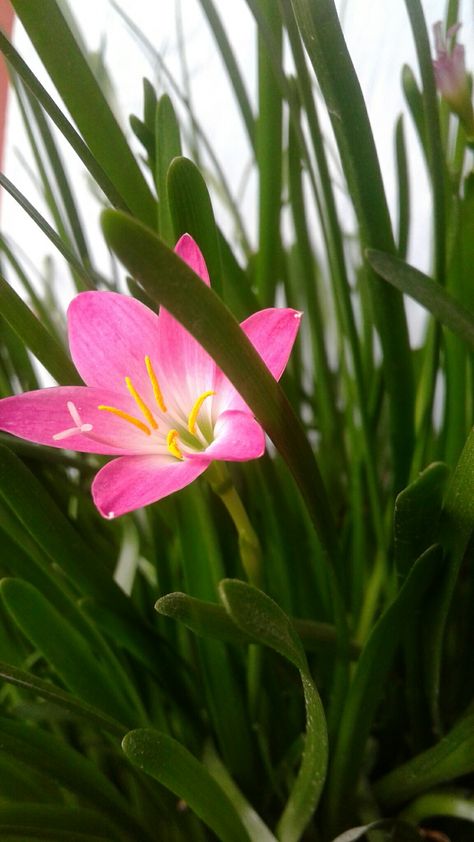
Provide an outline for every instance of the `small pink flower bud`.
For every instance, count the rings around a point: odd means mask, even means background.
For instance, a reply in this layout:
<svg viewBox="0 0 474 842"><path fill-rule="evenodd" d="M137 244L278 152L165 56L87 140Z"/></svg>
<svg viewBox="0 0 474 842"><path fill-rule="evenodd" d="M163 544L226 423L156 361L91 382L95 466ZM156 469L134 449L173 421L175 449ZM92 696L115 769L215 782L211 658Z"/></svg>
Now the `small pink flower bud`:
<svg viewBox="0 0 474 842"><path fill-rule="evenodd" d="M474 137L474 113L465 65L465 51L463 46L455 43L455 38L461 24L451 27L444 36L441 22L437 22L433 27L436 53L437 57L433 62L434 71L437 87L439 91L450 107L452 111L458 115L464 126L468 137Z"/></svg>

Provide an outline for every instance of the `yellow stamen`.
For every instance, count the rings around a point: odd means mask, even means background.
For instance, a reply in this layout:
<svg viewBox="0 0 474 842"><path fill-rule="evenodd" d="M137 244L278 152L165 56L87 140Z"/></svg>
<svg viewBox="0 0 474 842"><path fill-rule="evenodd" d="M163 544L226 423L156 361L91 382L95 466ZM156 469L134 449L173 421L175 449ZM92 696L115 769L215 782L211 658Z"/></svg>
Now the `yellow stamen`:
<svg viewBox="0 0 474 842"><path fill-rule="evenodd" d="M168 449L171 455L175 456L177 458L182 460L183 456L177 444L177 439L179 438L179 434L177 430L171 429L167 435L166 441Z"/></svg>
<svg viewBox="0 0 474 842"><path fill-rule="evenodd" d="M145 356L145 363L147 370L152 386L155 398L159 408L163 412L167 412L167 409L163 399L162 393L159 386L158 381L151 362L149 356Z"/></svg>
<svg viewBox="0 0 474 842"><path fill-rule="evenodd" d="M136 418L121 410L111 406L99 405L98 408L100 410L104 410L110 412L120 418L127 421L135 426L147 435L151 435L150 429L140 420Z"/></svg>
<svg viewBox="0 0 474 842"><path fill-rule="evenodd" d="M196 423L198 415L202 405L207 398L215 394L215 391L206 391L199 396L194 405L189 415L188 420L188 430L191 434L195 434Z"/></svg>
<svg viewBox="0 0 474 842"><path fill-rule="evenodd" d="M125 377L126 386L137 405L142 412L148 422L153 429L157 429L158 425L152 414L150 410L134 387L129 377Z"/></svg>

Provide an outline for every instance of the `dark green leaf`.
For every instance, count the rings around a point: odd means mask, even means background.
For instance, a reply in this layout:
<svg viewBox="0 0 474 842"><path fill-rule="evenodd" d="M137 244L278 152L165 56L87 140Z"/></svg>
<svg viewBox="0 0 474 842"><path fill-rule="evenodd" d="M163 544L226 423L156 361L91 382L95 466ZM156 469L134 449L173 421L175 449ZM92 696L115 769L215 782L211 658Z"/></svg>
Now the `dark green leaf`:
<svg viewBox="0 0 474 842"><path fill-rule="evenodd" d="M87 719L96 726L104 729L117 736L122 737L125 731L125 727L107 715L51 683L38 678L34 675L9 664L0 662L0 679L13 685L29 691L36 695L49 700L74 716Z"/></svg>
<svg viewBox="0 0 474 842"><path fill-rule="evenodd" d="M430 546L436 541L438 523L449 472L448 467L442 463L434 463L427 468L405 489L397 497L395 506L394 525L394 551L396 567L400 576L404 578L418 557Z"/></svg>
<svg viewBox="0 0 474 842"><path fill-rule="evenodd" d="M154 155L155 159L155 178L159 201L159 229L160 235L164 242L171 247L175 244L176 239L172 221L168 193L168 185L167 181L168 171L172 160L182 155L179 125L170 97L165 94L160 99L156 107L155 145Z"/></svg>
<svg viewBox="0 0 474 842"><path fill-rule="evenodd" d="M333 833L340 829L342 818L362 761L364 748L376 709L379 703L396 650L405 629L405 618L412 613L436 575L440 572L443 555L440 546L434 546L425 552L413 566L398 595L374 627L360 656L341 718L337 742L333 752L328 783L327 802L329 825Z"/></svg>
<svg viewBox="0 0 474 842"><path fill-rule="evenodd" d="M306 736L301 766L278 824L277 837L282 842L297 842L316 809L326 777L328 750L326 719L319 695L310 675L302 646L289 618L273 600L256 588L238 580L224 580L219 587L220 596L233 621L245 632L255 637L258 642L272 648L295 665L300 672L304 692L306 712Z"/></svg>
<svg viewBox="0 0 474 842"><path fill-rule="evenodd" d="M5 607L23 633L47 660L71 692L96 707L103 707L119 720L127 722L133 721L133 715L121 693L121 684L113 684L106 667L100 660L97 651L92 651L90 645L43 596L39 591L27 582L20 579L3 579L0 584L0 593Z"/></svg>
<svg viewBox="0 0 474 842"><path fill-rule="evenodd" d="M359 221L362 243L394 254L395 248L390 219L377 152L363 96L340 24L334 0L284 0L291 2L306 49L317 76L330 116L347 182ZM382 346L386 387L390 398L391 436L395 476L395 486L397 490L405 484L411 460L414 440L414 400L412 366L406 320L401 297L396 294L387 295L379 278L370 275L370 291L375 318ZM405 385L402 393L399 389L400 381Z"/></svg>

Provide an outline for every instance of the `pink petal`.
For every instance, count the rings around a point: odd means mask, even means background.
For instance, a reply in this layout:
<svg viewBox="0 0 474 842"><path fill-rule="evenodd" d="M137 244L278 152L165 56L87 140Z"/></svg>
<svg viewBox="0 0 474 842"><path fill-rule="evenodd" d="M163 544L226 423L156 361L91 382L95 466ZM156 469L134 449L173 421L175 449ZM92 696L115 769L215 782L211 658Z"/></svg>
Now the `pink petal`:
<svg viewBox="0 0 474 842"><path fill-rule="evenodd" d="M98 472L92 484L92 493L95 504L102 515L107 518L113 518L155 502L183 488L203 473L209 464L209 460L203 460L199 462L179 461L168 456L125 456L111 461Z"/></svg>
<svg viewBox="0 0 474 842"><path fill-rule="evenodd" d="M207 353L185 329L162 307L159 316L159 340L158 357L163 388L172 396L168 398L169 404L182 407L189 413L198 397L204 392L212 389L215 375L215 363ZM186 234L180 238L175 248L176 253L200 276L204 283L209 284L209 277L203 257L198 247L190 235ZM210 413L210 407L207 403L201 412Z"/></svg>
<svg viewBox="0 0 474 842"><path fill-rule="evenodd" d="M192 270L208 285L210 285L210 281L208 272L203 255L196 243L190 235L185 232L177 243L174 250L183 261L187 263Z"/></svg>
<svg viewBox="0 0 474 842"><path fill-rule="evenodd" d="M219 416L214 428L215 441L201 454L190 454L188 458L192 461L198 461L204 457L206 460L233 461L244 461L261 457L265 450L265 437L263 429L249 412L231 411L226 411Z"/></svg>
<svg viewBox="0 0 474 842"><path fill-rule="evenodd" d="M109 454L147 452L154 445L156 451L156 438L147 435L128 422L106 411L98 410L98 405L111 405L137 416L136 406L130 397L106 390L87 387L53 387L6 398L0 401L0 429L35 443L83 452ZM83 424L92 425L92 430L86 434L79 433L56 439L52 437L77 426L73 417L77 412ZM68 402L73 404L73 414L68 408Z"/></svg>
<svg viewBox="0 0 474 842"><path fill-rule="evenodd" d="M94 292L82 292L74 298L68 309L68 329L71 354L77 369L87 385L118 391L125 390L125 376L130 377L135 388L141 393L145 400L153 403L153 391L146 371L145 357L149 356L157 375L159 371L158 342L158 315L140 302L128 296L110 292Z"/></svg>
<svg viewBox="0 0 474 842"><path fill-rule="evenodd" d="M257 312L241 323L241 327L264 361L276 380L280 379L286 366L299 329L302 313L289 308L269 308ZM225 409L242 410L249 411L247 406L225 375L217 368L215 384L213 388L216 393L213 409L215 419Z"/></svg>

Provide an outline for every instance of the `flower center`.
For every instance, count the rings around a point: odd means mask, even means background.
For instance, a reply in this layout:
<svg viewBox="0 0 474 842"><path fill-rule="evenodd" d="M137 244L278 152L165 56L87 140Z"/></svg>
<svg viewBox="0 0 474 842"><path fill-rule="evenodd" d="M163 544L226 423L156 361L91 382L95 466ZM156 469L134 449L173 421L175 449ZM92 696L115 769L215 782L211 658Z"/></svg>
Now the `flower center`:
<svg viewBox="0 0 474 842"><path fill-rule="evenodd" d="M170 428L165 436L166 447L170 455L180 460L184 459L183 446L177 443L182 435L185 439L192 435L194 441L188 443L194 450L197 443L200 447L206 442L203 433L197 429L198 417L203 404L207 398L215 394L213 390L207 390L197 397L187 417L187 423L186 428L179 418L177 426L182 427L181 433L177 428ZM145 436L152 436L152 431L160 429L158 423L152 411L133 384L130 376L125 376L125 385L141 414L141 418L124 411L118 407L101 404L97 406L98 410L108 412L125 421L141 431ZM75 405L72 401L68 401L67 406L75 426L53 435L53 439L58 441L79 433L88 434L93 430L93 424L84 424ZM144 360L148 376L159 412L173 420L173 413L169 412L165 404L158 380L148 354Z"/></svg>

